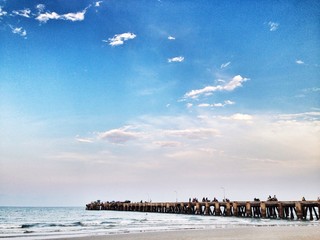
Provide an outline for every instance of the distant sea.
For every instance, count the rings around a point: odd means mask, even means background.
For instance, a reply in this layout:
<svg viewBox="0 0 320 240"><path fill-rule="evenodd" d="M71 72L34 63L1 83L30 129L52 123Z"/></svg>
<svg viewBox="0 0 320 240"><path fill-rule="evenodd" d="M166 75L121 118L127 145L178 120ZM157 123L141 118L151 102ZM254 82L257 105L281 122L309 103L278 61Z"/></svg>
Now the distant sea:
<svg viewBox="0 0 320 240"><path fill-rule="evenodd" d="M258 226L281 226L288 225L292 226L311 225L320 225L318 221L300 221L278 220L210 216L187 215L133 212L99 211L87 211L82 207L0 207L0 238L21 239L46 239L101 235L130 233L147 232L154 232L175 230L200 229L230 228L235 227Z"/></svg>

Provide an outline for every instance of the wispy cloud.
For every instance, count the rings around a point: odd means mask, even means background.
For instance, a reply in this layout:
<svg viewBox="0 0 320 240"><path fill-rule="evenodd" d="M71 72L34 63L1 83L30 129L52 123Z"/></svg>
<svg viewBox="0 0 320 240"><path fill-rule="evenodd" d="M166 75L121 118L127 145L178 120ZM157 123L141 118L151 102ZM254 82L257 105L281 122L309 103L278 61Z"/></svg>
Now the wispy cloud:
<svg viewBox="0 0 320 240"><path fill-rule="evenodd" d="M296 64L302 65L305 64L302 60L298 59L297 61L296 59Z"/></svg>
<svg viewBox="0 0 320 240"><path fill-rule="evenodd" d="M253 120L253 116L248 114L238 113L232 115L229 117L224 119L238 120L243 121L251 121Z"/></svg>
<svg viewBox="0 0 320 240"><path fill-rule="evenodd" d="M320 90L320 88L318 87L315 87L311 88L303 89L303 92L319 92Z"/></svg>
<svg viewBox="0 0 320 240"><path fill-rule="evenodd" d="M179 56L177 57L169 58L168 61L169 63L174 62L183 62L184 61L184 57L183 56Z"/></svg>
<svg viewBox="0 0 320 240"><path fill-rule="evenodd" d="M118 144L122 144L131 140L133 140L139 138L141 134L138 132L130 131L130 126L125 126L125 127L114 129L104 132L98 133L98 138L103 140L107 140L112 143Z"/></svg>
<svg viewBox="0 0 320 240"><path fill-rule="evenodd" d="M93 143L94 141L94 139L90 138L82 138L78 136L77 135L75 139L77 142L86 143Z"/></svg>
<svg viewBox="0 0 320 240"><path fill-rule="evenodd" d="M193 105L192 103L187 103L186 106L187 108L191 108Z"/></svg>
<svg viewBox="0 0 320 240"><path fill-rule="evenodd" d="M175 37L171 36L168 36L168 40L175 40Z"/></svg>
<svg viewBox="0 0 320 240"><path fill-rule="evenodd" d="M58 14L54 12L48 12L41 14L36 17L36 21L37 19L38 21L46 23L49 20L60 19L61 16Z"/></svg>
<svg viewBox="0 0 320 240"><path fill-rule="evenodd" d="M12 12L14 15L18 15L23 17L30 18L31 10L29 9L25 9L23 10L14 11Z"/></svg>
<svg viewBox="0 0 320 240"><path fill-rule="evenodd" d="M231 63L232 62L229 62L221 64L220 68L222 69L228 67Z"/></svg>
<svg viewBox="0 0 320 240"><path fill-rule="evenodd" d="M98 1L94 3L96 4L93 6L97 7L100 7L102 2L104 1Z"/></svg>
<svg viewBox="0 0 320 240"><path fill-rule="evenodd" d="M43 4L40 4L36 5L36 8L39 12L40 13L44 11L46 6Z"/></svg>
<svg viewBox="0 0 320 240"><path fill-rule="evenodd" d="M242 76L238 75L234 77L229 82L223 85L212 86L208 86L201 89L193 90L192 90L184 95L184 98L191 98L195 99L204 94L205 95L209 95L217 91L232 91L237 88L242 86L242 83L250 79L248 78L243 78Z"/></svg>
<svg viewBox="0 0 320 240"><path fill-rule="evenodd" d="M2 6L0 6L0 18L7 15L7 12L3 10Z"/></svg>
<svg viewBox="0 0 320 240"><path fill-rule="evenodd" d="M65 20L74 22L77 21L82 21L84 20L87 9L86 7L84 10L80 12L63 14L61 15L55 12L51 12L41 13L35 18L40 22L45 23L49 20Z"/></svg>
<svg viewBox="0 0 320 240"><path fill-rule="evenodd" d="M236 103L234 102L229 100L225 100L227 101L224 101L224 103L216 103L212 104L204 103L197 105L200 107L223 107L227 105L232 105Z"/></svg>
<svg viewBox="0 0 320 240"><path fill-rule="evenodd" d="M280 24L275 22L271 22L271 20L268 24L270 32L271 31L275 31L279 28Z"/></svg>
<svg viewBox="0 0 320 240"><path fill-rule="evenodd" d="M215 129L209 128L188 128L190 129L176 130L171 130L165 131L165 134L169 136L173 136L186 138L195 140L200 139L206 139L210 137L217 136L219 135L219 131Z"/></svg>
<svg viewBox="0 0 320 240"><path fill-rule="evenodd" d="M181 142L173 141L155 141L157 142L152 142L155 144L161 147L166 148L171 148L180 147L182 145Z"/></svg>
<svg viewBox="0 0 320 240"><path fill-rule="evenodd" d="M286 114L281 114L276 116L277 119L284 120L301 121L319 121L320 119L320 112L302 112L304 113Z"/></svg>
<svg viewBox="0 0 320 240"><path fill-rule="evenodd" d="M86 10L81 11L83 12L72 13L68 13L61 16L61 19L65 20L74 21L83 21L85 17Z"/></svg>
<svg viewBox="0 0 320 240"><path fill-rule="evenodd" d="M117 34L113 36L115 37L110 38L107 40L103 40L103 42L106 42L110 44L108 45L114 46L118 46L124 44L124 40L125 41L136 38L136 35L134 33L126 32L128 33Z"/></svg>
<svg viewBox="0 0 320 240"><path fill-rule="evenodd" d="M20 35L22 37L26 37L27 35L27 34L26 30L21 27L19 28L15 27L17 28L11 27L12 31L12 33Z"/></svg>

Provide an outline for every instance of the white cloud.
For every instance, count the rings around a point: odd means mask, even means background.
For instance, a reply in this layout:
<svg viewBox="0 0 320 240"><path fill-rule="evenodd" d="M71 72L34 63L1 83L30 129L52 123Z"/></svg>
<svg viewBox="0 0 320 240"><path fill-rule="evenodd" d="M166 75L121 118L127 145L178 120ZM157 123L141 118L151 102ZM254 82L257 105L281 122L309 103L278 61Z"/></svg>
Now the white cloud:
<svg viewBox="0 0 320 240"><path fill-rule="evenodd" d="M185 94L184 98L191 98L195 99L204 94L206 95L211 94L216 91L232 91L237 88L242 86L242 83L250 79L246 78L244 78L239 75L232 77L232 80L227 83L223 85L212 86L208 86L201 89L193 90L190 91Z"/></svg>
<svg viewBox="0 0 320 240"><path fill-rule="evenodd" d="M86 143L93 143L94 142L93 139L87 138L82 138L78 136L75 138L77 142Z"/></svg>
<svg viewBox="0 0 320 240"><path fill-rule="evenodd" d="M0 18L7 15L7 12L2 9L2 6L0 6Z"/></svg>
<svg viewBox="0 0 320 240"><path fill-rule="evenodd" d="M110 38L107 40L103 40L103 42L107 42L110 44L108 45L114 46L118 46L124 44L124 41L131 40L129 39L133 39L137 36L135 34L128 32L127 33L117 34L113 36L115 37Z"/></svg>
<svg viewBox="0 0 320 240"><path fill-rule="evenodd" d="M168 40L175 40L175 37L171 36L168 36Z"/></svg>
<svg viewBox="0 0 320 240"><path fill-rule="evenodd" d="M28 18L30 18L31 10L29 9L25 9L23 10L13 11L12 13L16 15L22 16Z"/></svg>
<svg viewBox="0 0 320 240"><path fill-rule="evenodd" d="M176 141L157 141L153 143L161 147L165 148L169 147L170 148L180 147L181 145L181 143Z"/></svg>
<svg viewBox="0 0 320 240"><path fill-rule="evenodd" d="M83 11L75 13L70 13L59 15L58 13L54 12L48 12L39 14L36 18L38 21L46 23L49 20L66 20L75 22L76 21L83 21L85 17L85 14L87 10L87 8L83 10Z"/></svg>
<svg viewBox="0 0 320 240"><path fill-rule="evenodd" d="M43 4L40 4L36 5L36 8L40 13L44 11L45 7L45 5Z"/></svg>
<svg viewBox="0 0 320 240"><path fill-rule="evenodd" d="M210 107L212 105L207 103L201 103L203 104L198 104L198 107Z"/></svg>
<svg viewBox="0 0 320 240"><path fill-rule="evenodd" d="M275 22L271 22L271 20L268 24L269 28L270 26L270 31L276 31L279 27L280 24Z"/></svg>
<svg viewBox="0 0 320 240"><path fill-rule="evenodd" d="M27 33L26 30L25 30L21 27L19 28L12 28L12 32L15 34L17 34L23 37L26 37Z"/></svg>
<svg viewBox="0 0 320 240"><path fill-rule="evenodd" d="M230 119L235 120L245 121L249 121L253 120L253 116L248 114L237 113L235 114L231 116L230 115Z"/></svg>
<svg viewBox="0 0 320 240"><path fill-rule="evenodd" d="M169 63L174 62L183 62L184 61L184 57L183 56L179 56L177 57L169 58L168 61Z"/></svg>
<svg viewBox="0 0 320 240"><path fill-rule="evenodd" d="M198 105L198 107L223 107L227 105L232 105L236 103L234 102L229 100L225 100L227 101L224 101L224 103L216 103L212 104L204 103Z"/></svg>
<svg viewBox="0 0 320 240"><path fill-rule="evenodd" d="M222 69L227 67L232 63L230 62L226 62L228 63L221 64L220 68Z"/></svg>
<svg viewBox="0 0 320 240"><path fill-rule="evenodd" d="M187 108L190 108L194 105L191 103L187 103L187 106L186 104Z"/></svg>
<svg viewBox="0 0 320 240"><path fill-rule="evenodd" d="M113 129L105 132L99 133L98 134L98 138L100 139L107 140L112 143L119 144L121 144L138 138L142 135L140 133L131 131L127 131L130 129L130 126L124 126L126 127L115 129Z"/></svg>
<svg viewBox="0 0 320 240"><path fill-rule="evenodd" d="M169 130L165 131L165 134L169 136L174 136L186 138L194 140L201 139L206 139L210 137L218 136L219 135L219 131L215 129L207 128L189 128L191 129L175 130Z"/></svg>
<svg viewBox="0 0 320 240"><path fill-rule="evenodd" d="M296 60L296 63L300 65L306 64L301 60Z"/></svg>
<svg viewBox="0 0 320 240"><path fill-rule="evenodd" d="M47 13L40 14L36 17L36 21L37 19L38 21L46 23L49 20L51 20L56 19L54 20L60 19L61 16L58 14L54 12L48 13L50 12L45 12Z"/></svg>
<svg viewBox="0 0 320 240"><path fill-rule="evenodd" d="M96 2L95 3L95 7L100 7L102 2L104 1L98 1Z"/></svg>
<svg viewBox="0 0 320 240"><path fill-rule="evenodd" d="M73 13L68 13L61 16L61 19L65 20L74 21L83 21L85 17L86 9L81 12Z"/></svg>
<svg viewBox="0 0 320 240"><path fill-rule="evenodd" d="M283 120L298 121L296 120L309 121L315 121L313 120L319 121L320 119L320 112L304 112L304 113L286 114L281 114L276 116L277 119Z"/></svg>
<svg viewBox="0 0 320 240"><path fill-rule="evenodd" d="M320 88L318 87L315 87L306 89L302 90L305 92L319 92L320 90Z"/></svg>

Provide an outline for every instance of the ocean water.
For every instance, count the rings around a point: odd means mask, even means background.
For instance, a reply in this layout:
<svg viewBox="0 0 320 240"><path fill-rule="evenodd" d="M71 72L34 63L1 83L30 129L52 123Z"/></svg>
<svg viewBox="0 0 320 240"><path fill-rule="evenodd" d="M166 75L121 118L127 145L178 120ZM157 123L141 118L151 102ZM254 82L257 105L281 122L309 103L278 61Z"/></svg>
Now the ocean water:
<svg viewBox="0 0 320 240"><path fill-rule="evenodd" d="M153 213L131 212L101 211L87 211L81 207L0 207L0 238L21 239L41 239L64 238L80 236L132 233L143 232L152 232L191 229L207 229L254 226L299 225L320 225L318 221L298 221L280 220L260 219L210 216L188 215Z"/></svg>

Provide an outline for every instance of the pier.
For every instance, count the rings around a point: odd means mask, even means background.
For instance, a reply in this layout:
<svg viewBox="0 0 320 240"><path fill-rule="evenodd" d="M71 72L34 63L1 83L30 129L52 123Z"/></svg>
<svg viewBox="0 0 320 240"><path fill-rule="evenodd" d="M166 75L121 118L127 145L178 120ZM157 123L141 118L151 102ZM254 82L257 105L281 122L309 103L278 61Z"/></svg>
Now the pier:
<svg viewBox="0 0 320 240"><path fill-rule="evenodd" d="M224 217L232 216L237 217L260 218L278 219L301 220L319 220L320 212L320 201L231 201L225 201L221 202L217 201L193 202L147 202L131 203L130 201L120 202L102 202L98 201L92 202L86 205L86 210L96 210L119 211L151 212L156 213L192 214L196 215L217 216L226 216Z"/></svg>

